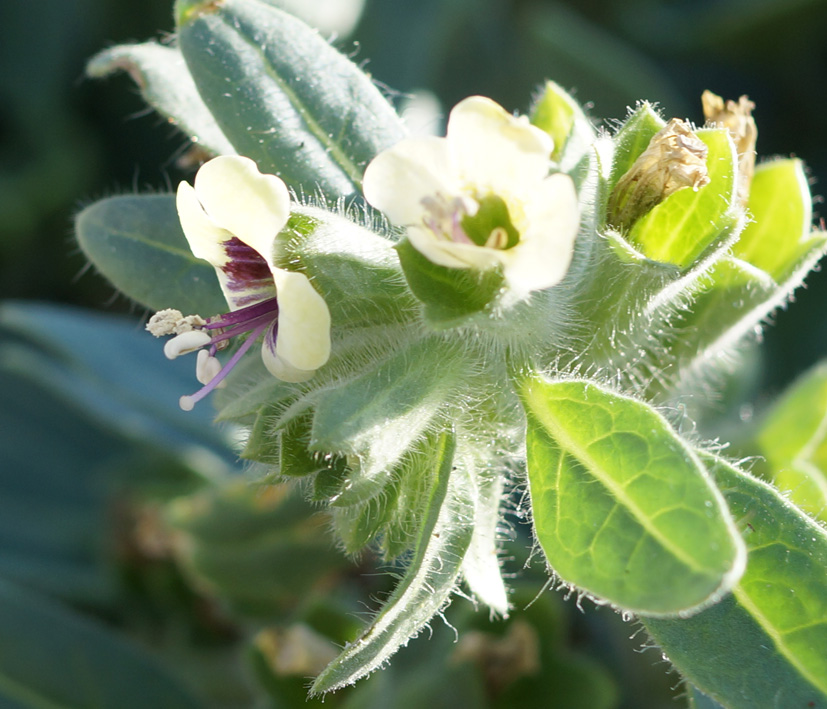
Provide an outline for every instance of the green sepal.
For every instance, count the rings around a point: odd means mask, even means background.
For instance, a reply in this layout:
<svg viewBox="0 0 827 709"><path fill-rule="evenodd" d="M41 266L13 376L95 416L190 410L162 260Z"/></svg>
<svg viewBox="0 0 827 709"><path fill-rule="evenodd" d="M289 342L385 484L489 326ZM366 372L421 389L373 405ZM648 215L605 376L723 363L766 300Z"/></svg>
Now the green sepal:
<svg viewBox="0 0 827 709"><path fill-rule="evenodd" d="M738 157L728 128L700 129L695 134L708 147L707 166L710 182L697 190L688 187L673 193L636 221L629 231L627 239L649 259L674 264L683 269L688 268L709 248L728 236L737 223L742 211L737 206Z"/></svg>
<svg viewBox="0 0 827 709"><path fill-rule="evenodd" d="M143 44L118 45L100 52L89 61L86 68L87 75L93 78L105 77L119 70L127 71L134 80L146 102L162 115L173 123L199 147L213 155L230 155L236 152L222 132L201 98L190 74L180 50L175 46L165 46L152 41Z"/></svg>
<svg viewBox="0 0 827 709"><path fill-rule="evenodd" d="M302 602L320 580L347 562L330 544L327 520L313 509L291 485L256 486L243 481L176 500L168 509L167 520L176 532L175 552L179 562L198 588L229 603L241 613L266 617L285 612Z"/></svg>
<svg viewBox="0 0 827 709"><path fill-rule="evenodd" d="M337 477L346 474L347 464L344 457L335 455L312 452L308 448L310 439L313 416L311 410L303 414L291 419L278 431L279 441L279 474L290 477L300 477L330 471Z"/></svg>
<svg viewBox="0 0 827 709"><path fill-rule="evenodd" d="M665 126L665 122L650 103L644 101L634 111L614 135L613 140L615 146L611 169L605 186L604 205L620 178L629 170L640 155L645 151L654 135Z"/></svg>
<svg viewBox="0 0 827 709"><path fill-rule="evenodd" d="M380 667L397 650L416 634L448 603L457 583L462 563L472 536L474 511L474 488L469 475L461 467L452 471L455 446L454 436L446 432L438 441L438 470L410 562L394 591L368 627L316 678L310 690L313 695L329 692L351 684Z"/></svg>
<svg viewBox="0 0 827 709"><path fill-rule="evenodd" d="M222 130L238 152L255 160L263 172L279 175L296 192L313 195L318 192L334 201L342 196L358 194L366 164L378 153L406 135L397 113L368 76L315 31L296 18L260 0L205 0L198 2L179 2L176 7L179 45L201 96Z"/></svg>
<svg viewBox="0 0 827 709"><path fill-rule="evenodd" d="M455 327L462 324L472 317L482 312L494 303L503 289L504 275L502 268L484 270L451 268L433 263L417 250L408 240L404 239L395 246L405 277L411 290L424 306L424 315L429 324L438 329Z"/></svg>
<svg viewBox="0 0 827 709"><path fill-rule="evenodd" d="M765 461L760 469L801 508L815 517L827 522L827 362L821 362L798 379L765 416L755 437L756 444Z"/></svg>
<svg viewBox="0 0 827 709"><path fill-rule="evenodd" d="M546 81L535 101L529 115L531 123L549 134L555 143L551 158L559 163L562 171L567 172L581 161L596 138L594 128L578 103L554 81Z"/></svg>
<svg viewBox="0 0 827 709"><path fill-rule="evenodd" d="M227 311L227 305L218 283L214 268L208 263L192 254L179 222L174 195L124 195L107 198L94 203L82 210L75 219L75 233L83 252L100 272L128 297L151 309L177 308L186 314L198 313L207 316Z"/></svg>
<svg viewBox="0 0 827 709"><path fill-rule="evenodd" d="M732 249L734 255L763 270L779 282L787 277L811 246L811 240L818 236L811 236L812 214L812 199L803 163L797 159L781 159L763 163L757 167L751 183L748 207L751 220Z"/></svg>
<svg viewBox="0 0 827 709"><path fill-rule="evenodd" d="M735 584L743 571L745 549L720 495L700 461L660 414L643 402L623 396L585 381L549 381L533 374L518 382L527 417L527 465L535 533L551 567L563 581L627 610L644 615L662 616L691 614L720 599Z"/></svg>
<svg viewBox="0 0 827 709"><path fill-rule="evenodd" d="M323 296L330 310L332 322L337 329L361 326L374 326L412 320L416 312L416 302L407 288L393 242L349 219L332 212L312 207L295 207L287 223L275 242L275 261L278 266L306 274Z"/></svg>
<svg viewBox="0 0 827 709"><path fill-rule="evenodd" d="M734 517L738 520L749 552L746 571L732 593L715 605L691 618L674 620L658 619L643 620L649 633L684 676L706 694L727 707L800 706L827 706L827 534L823 528L791 504L776 490L722 460L706 455L704 459L724 495Z"/></svg>

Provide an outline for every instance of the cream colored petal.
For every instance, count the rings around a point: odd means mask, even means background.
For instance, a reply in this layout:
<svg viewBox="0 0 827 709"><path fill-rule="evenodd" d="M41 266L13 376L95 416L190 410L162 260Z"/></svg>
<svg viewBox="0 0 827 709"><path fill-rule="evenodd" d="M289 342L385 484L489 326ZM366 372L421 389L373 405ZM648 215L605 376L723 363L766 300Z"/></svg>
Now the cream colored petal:
<svg viewBox="0 0 827 709"><path fill-rule="evenodd" d="M502 252L506 258L506 278L513 289L525 292L547 288L555 285L563 279L570 265L580 221L578 200L573 182L566 174L555 174L540 182L525 206L526 227L519 244L512 249Z"/></svg>
<svg viewBox="0 0 827 709"><path fill-rule="evenodd" d="M392 223L401 226L421 223L424 211L421 199L441 194L448 196L458 194L460 188L455 167L451 161L445 139L428 136L406 139L377 155L366 169L363 180L363 191L366 199L370 204L384 213Z"/></svg>
<svg viewBox="0 0 827 709"><path fill-rule="evenodd" d="M412 245L429 260L435 264L451 268L466 269L473 268L484 270L494 267L503 262L502 251L472 244L458 243L438 238L428 229L409 228L408 237Z"/></svg>
<svg viewBox="0 0 827 709"><path fill-rule="evenodd" d="M279 310L278 331L274 352L268 347L262 347L262 355L268 368L282 379L289 369L311 373L326 363L330 355L330 314L326 303L305 275L275 268L273 274L277 290Z"/></svg>
<svg viewBox="0 0 827 709"><path fill-rule="evenodd" d="M222 244L233 236L219 227L204 211L193 187L186 182L180 182L176 197L176 205L181 225L193 255L205 260L218 269L227 263L228 259Z"/></svg>
<svg viewBox="0 0 827 709"><path fill-rule="evenodd" d="M548 173L550 156L553 149L553 141L547 133L531 125L526 117L514 117L493 100L479 96L472 96L458 103L450 113L447 129L447 139L461 174L467 181L475 183L493 191L519 192L522 185L544 178Z"/></svg>
<svg viewBox="0 0 827 709"><path fill-rule="evenodd" d="M246 244L256 250L268 263L272 263L272 246L274 238L284 226L290 214L290 200L287 188L283 181L274 175L262 174L253 160L239 156L220 156L209 161L200 168L195 179L195 192L204 209L216 224L237 237Z"/></svg>

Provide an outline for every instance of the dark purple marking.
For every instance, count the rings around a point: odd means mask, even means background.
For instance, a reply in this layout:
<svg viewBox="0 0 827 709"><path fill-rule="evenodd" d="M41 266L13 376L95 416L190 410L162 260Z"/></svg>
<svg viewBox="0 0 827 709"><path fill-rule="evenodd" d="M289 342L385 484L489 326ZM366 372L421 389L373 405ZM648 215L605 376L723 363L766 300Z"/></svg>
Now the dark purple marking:
<svg viewBox="0 0 827 709"><path fill-rule="evenodd" d="M259 253L236 237L232 237L229 241L224 241L222 245L229 261L220 268L228 277L228 286L233 290L248 290L254 285L272 284L272 275L270 269L265 260Z"/></svg>

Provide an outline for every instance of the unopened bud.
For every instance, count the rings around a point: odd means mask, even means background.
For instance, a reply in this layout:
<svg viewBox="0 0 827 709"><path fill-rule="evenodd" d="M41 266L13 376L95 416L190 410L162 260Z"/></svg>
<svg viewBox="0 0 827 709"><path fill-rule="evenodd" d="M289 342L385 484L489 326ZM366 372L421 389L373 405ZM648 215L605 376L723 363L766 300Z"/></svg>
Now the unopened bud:
<svg viewBox="0 0 827 709"><path fill-rule="evenodd" d="M624 230L669 196L679 190L689 187L696 191L710 182L706 164L707 146L691 130L686 122L673 118L657 133L652 137L648 146L631 167L617 182L609 202L609 223L618 228Z"/></svg>
<svg viewBox="0 0 827 709"><path fill-rule="evenodd" d="M741 96L737 102L730 100L724 101L721 97L707 90L702 95L703 112L707 123L727 127L735 144L739 159L738 198L743 205L747 203L755 166L757 133L757 127L751 114L756 105L745 96Z"/></svg>

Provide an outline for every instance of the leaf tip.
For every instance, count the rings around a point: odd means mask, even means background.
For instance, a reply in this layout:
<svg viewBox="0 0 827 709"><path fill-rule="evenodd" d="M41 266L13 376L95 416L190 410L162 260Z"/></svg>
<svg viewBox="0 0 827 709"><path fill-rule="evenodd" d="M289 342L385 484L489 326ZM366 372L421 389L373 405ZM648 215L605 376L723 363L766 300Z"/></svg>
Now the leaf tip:
<svg viewBox="0 0 827 709"><path fill-rule="evenodd" d="M216 11L220 6L224 4L224 0L176 0L174 8L174 15L177 27L181 27L202 15Z"/></svg>

